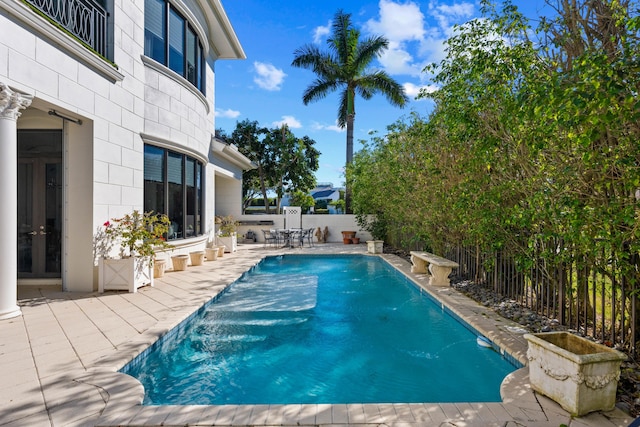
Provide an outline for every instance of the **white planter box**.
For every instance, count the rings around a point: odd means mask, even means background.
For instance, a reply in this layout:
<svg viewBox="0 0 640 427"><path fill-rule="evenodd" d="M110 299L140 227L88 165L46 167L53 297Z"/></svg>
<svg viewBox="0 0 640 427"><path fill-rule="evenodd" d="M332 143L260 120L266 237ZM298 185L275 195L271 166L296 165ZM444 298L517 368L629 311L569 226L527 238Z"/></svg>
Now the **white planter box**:
<svg viewBox="0 0 640 427"><path fill-rule="evenodd" d="M238 234L234 233L230 236L217 236L217 244L225 247L224 252L236 252L237 250L237 235Z"/></svg>
<svg viewBox="0 0 640 427"><path fill-rule="evenodd" d="M370 240L366 242L367 244L367 252L373 254L379 254L383 253L383 240Z"/></svg>
<svg viewBox="0 0 640 427"><path fill-rule="evenodd" d="M621 362L627 358L624 354L608 347L595 343L567 332L549 332L551 333L527 334L523 335L528 342L529 377L532 389L554 400L574 416L580 416L598 410L607 411L612 410L615 405L617 384L619 379Z"/></svg>
<svg viewBox="0 0 640 427"><path fill-rule="evenodd" d="M120 259L99 259L99 292L103 292L107 290L123 290L131 292L136 292L138 288L147 285L154 286L154 275L150 257L131 257Z"/></svg>

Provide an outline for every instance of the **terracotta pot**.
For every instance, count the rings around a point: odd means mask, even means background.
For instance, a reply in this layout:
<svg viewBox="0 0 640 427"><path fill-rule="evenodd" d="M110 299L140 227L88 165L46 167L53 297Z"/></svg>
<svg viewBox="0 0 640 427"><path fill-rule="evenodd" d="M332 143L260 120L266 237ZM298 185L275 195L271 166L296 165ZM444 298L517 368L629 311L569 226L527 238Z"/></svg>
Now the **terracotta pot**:
<svg viewBox="0 0 640 427"><path fill-rule="evenodd" d="M360 242L360 238L358 237L353 237L351 240L353 244L359 244Z"/></svg>
<svg viewBox="0 0 640 427"><path fill-rule="evenodd" d="M166 267L166 259L155 259L153 263L154 277L157 278L163 277Z"/></svg>
<svg viewBox="0 0 640 427"><path fill-rule="evenodd" d="M191 261L191 265L194 266L198 266L203 264L204 260L205 252L203 251L194 251L189 253L189 256Z"/></svg>
<svg viewBox="0 0 640 427"><path fill-rule="evenodd" d="M343 243L346 244L352 244L352 238L343 238Z"/></svg>
<svg viewBox="0 0 640 427"><path fill-rule="evenodd" d="M211 248L206 248L205 251L206 260L209 261L213 261L217 259L218 255L218 251L219 251L217 247L213 247Z"/></svg>
<svg viewBox="0 0 640 427"><path fill-rule="evenodd" d="M186 270L189 259L189 255L183 254L181 255L176 255L171 257L174 271L182 271Z"/></svg>

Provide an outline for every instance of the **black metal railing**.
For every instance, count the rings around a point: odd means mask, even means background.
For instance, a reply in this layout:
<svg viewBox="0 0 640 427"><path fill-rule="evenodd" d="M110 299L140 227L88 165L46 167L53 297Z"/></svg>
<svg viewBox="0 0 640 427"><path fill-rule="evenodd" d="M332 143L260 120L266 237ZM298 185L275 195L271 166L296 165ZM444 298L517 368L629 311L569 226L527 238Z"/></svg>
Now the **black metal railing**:
<svg viewBox="0 0 640 427"><path fill-rule="evenodd" d="M499 252L488 253L467 247L451 247L445 255L461 266L453 272L454 276L474 281L485 286L496 294L507 297L544 316L557 319L559 323L580 333L610 345L615 345L634 355L640 351L640 272L640 262L637 254L625 254L597 251L587 254L576 254L569 248L564 248L560 240L555 244L557 261L543 256L535 257L524 264L507 254ZM544 243L540 243L541 251ZM550 242L544 242L548 247Z"/></svg>
<svg viewBox="0 0 640 427"><path fill-rule="evenodd" d="M80 40L88 45L102 56L107 57L107 13L104 8L93 0L25 0L30 4L64 28Z"/></svg>

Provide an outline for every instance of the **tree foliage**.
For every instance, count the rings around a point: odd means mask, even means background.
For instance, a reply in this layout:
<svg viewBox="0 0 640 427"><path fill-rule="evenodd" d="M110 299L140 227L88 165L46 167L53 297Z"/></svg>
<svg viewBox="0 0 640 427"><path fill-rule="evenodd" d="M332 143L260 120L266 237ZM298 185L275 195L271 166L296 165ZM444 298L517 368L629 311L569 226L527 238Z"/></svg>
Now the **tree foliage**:
<svg viewBox="0 0 640 427"><path fill-rule="evenodd" d="M436 251L453 244L468 244L488 250L503 249L525 261L535 254L550 262L595 262L592 254L603 252L620 254L619 262L640 251L640 205L640 75L638 2L617 0L549 0L556 12L535 30L509 1L503 1L500 8L488 1L482 1L484 17L460 26L448 41L446 59L425 69L439 90L421 95L435 101L435 108L428 117L412 116L390 126L385 137L374 136L365 146L348 169L347 178L354 191L354 209L361 219L371 214L402 231L409 245L418 241Z"/></svg>
<svg viewBox="0 0 640 427"><path fill-rule="evenodd" d="M257 121L244 120L236 124L236 128L229 137L221 133L221 137L238 147L239 151L248 158L256 165L256 169L245 172L243 176L243 198L247 206L257 193L262 195L263 200L268 201L268 192L273 191L277 195L276 211L279 211L281 198L285 193L298 191L307 192L315 186L315 178L314 173L319 167L318 161L320 153L314 146L316 142L307 136L299 138L292 133L287 126L270 129L260 126ZM265 212L269 213L268 202L265 202Z"/></svg>

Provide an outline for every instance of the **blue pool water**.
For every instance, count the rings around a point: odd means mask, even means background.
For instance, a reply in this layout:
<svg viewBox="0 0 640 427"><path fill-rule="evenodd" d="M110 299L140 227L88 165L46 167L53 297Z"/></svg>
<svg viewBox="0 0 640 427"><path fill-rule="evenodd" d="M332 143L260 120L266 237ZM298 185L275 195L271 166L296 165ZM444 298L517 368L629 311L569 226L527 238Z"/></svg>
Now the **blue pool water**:
<svg viewBox="0 0 640 427"><path fill-rule="evenodd" d="M189 321L124 368L123 372L138 378L146 388L145 404L249 404L447 402L500 401L499 388L501 380L516 368L492 349L479 346L476 342L477 335L447 313L428 296L378 257L360 256L312 256L288 255L267 258L233 284Z"/></svg>

